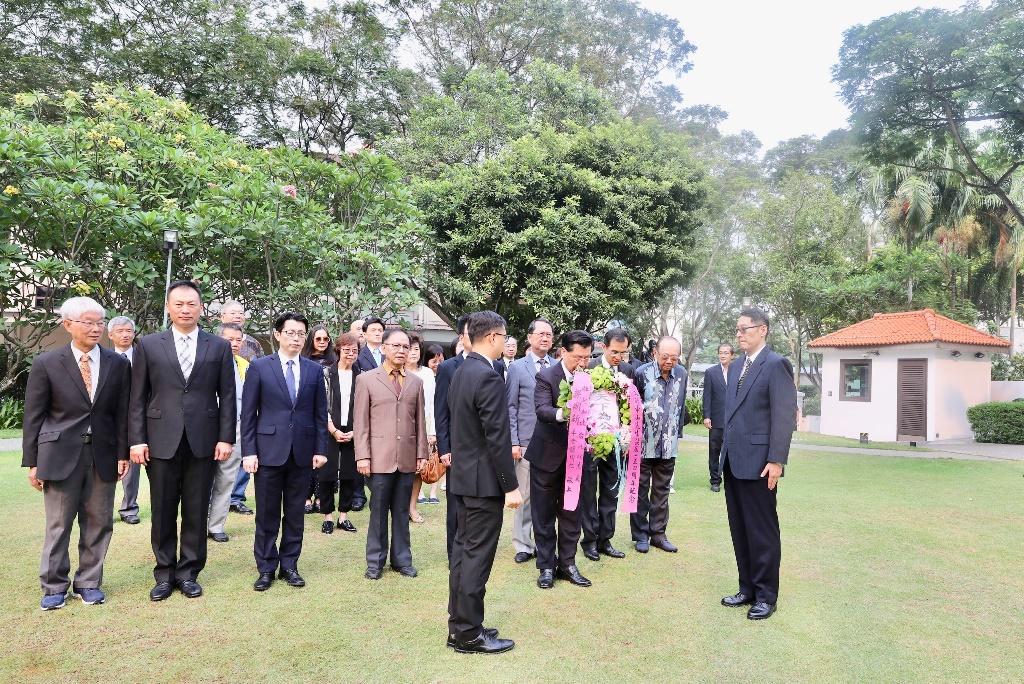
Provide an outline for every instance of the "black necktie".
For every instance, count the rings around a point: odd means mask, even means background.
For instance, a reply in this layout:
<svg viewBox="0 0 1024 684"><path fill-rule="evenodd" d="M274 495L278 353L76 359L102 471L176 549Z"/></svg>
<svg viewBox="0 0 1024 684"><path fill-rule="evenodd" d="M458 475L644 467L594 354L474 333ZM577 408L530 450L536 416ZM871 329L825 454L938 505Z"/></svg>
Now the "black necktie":
<svg viewBox="0 0 1024 684"><path fill-rule="evenodd" d="M737 391L741 389L748 371L751 365L751 359L748 357L745 359L741 374L738 380L737 385Z"/></svg>

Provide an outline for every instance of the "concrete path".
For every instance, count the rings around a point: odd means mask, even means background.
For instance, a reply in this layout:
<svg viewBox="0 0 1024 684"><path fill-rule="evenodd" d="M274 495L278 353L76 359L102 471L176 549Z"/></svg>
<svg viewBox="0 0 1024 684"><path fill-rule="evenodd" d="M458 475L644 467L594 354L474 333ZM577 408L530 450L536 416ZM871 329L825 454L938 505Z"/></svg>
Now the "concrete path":
<svg viewBox="0 0 1024 684"><path fill-rule="evenodd" d="M899 450L813 445L794 442L791 448L795 450L834 453L867 455L879 457L891 457L991 461L1024 461L1024 445L1001 445L977 443L972 440L941 440L927 443L925 447L918 449ZM707 438L686 435L684 441L707 443Z"/></svg>
<svg viewBox="0 0 1024 684"><path fill-rule="evenodd" d="M14 451L18 451L20 452L22 444L22 438L16 438L0 439L0 452Z"/></svg>

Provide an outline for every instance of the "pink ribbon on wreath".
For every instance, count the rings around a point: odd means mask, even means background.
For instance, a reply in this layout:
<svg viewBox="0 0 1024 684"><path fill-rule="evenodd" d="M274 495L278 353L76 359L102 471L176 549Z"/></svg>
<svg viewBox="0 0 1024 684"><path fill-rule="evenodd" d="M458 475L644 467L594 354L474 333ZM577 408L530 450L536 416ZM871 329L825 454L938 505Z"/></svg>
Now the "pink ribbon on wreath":
<svg viewBox="0 0 1024 684"><path fill-rule="evenodd" d="M639 495L640 463L642 457L643 437L643 404L638 390L635 384L630 383L627 388L627 394L630 416L630 440L626 470L625 499L622 512L631 513L636 513Z"/></svg>
<svg viewBox="0 0 1024 684"><path fill-rule="evenodd" d="M572 386L572 397L569 401L570 417L568 432L568 442L563 506L565 510L575 511L578 505L582 483L582 472L588 434L587 425L590 409L590 398L593 391L592 379L588 373L578 371L574 375Z"/></svg>

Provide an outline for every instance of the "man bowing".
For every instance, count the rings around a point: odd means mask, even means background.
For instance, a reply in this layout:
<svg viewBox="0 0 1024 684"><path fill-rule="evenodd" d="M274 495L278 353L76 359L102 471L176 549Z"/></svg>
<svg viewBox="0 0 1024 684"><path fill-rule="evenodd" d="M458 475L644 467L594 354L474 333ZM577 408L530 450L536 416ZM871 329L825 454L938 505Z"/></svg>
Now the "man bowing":
<svg viewBox="0 0 1024 684"><path fill-rule="evenodd" d="M721 599L724 606L731 607L752 604L746 616L752 620L767 619L775 612L778 594L781 547L780 530L776 507L778 483L788 458L792 435L796 425L797 400L792 366L789 361L765 346L770 324L767 315L758 308L742 309L736 328L737 340L744 355L729 367L722 466L729 525L739 574L739 593Z"/></svg>

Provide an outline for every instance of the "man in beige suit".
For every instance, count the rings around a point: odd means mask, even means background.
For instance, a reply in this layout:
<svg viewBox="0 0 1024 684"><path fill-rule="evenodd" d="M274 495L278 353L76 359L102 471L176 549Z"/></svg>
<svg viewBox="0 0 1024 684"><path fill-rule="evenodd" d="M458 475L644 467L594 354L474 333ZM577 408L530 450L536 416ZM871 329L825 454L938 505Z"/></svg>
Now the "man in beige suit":
<svg viewBox="0 0 1024 684"><path fill-rule="evenodd" d="M377 368L360 374L357 378L353 419L355 457L358 472L367 478L371 493L370 507L371 511L366 548L367 569L365 575L369 579L380 579L388 554L388 527L390 515L391 533L390 557L392 568L404 576L415 577L417 573L412 564L409 525L409 509L414 476L424 466L427 456L427 442L424 413L424 391L422 381L414 374L406 373L405 364L410 347L408 336L399 329L385 331L382 346L385 361Z"/></svg>

